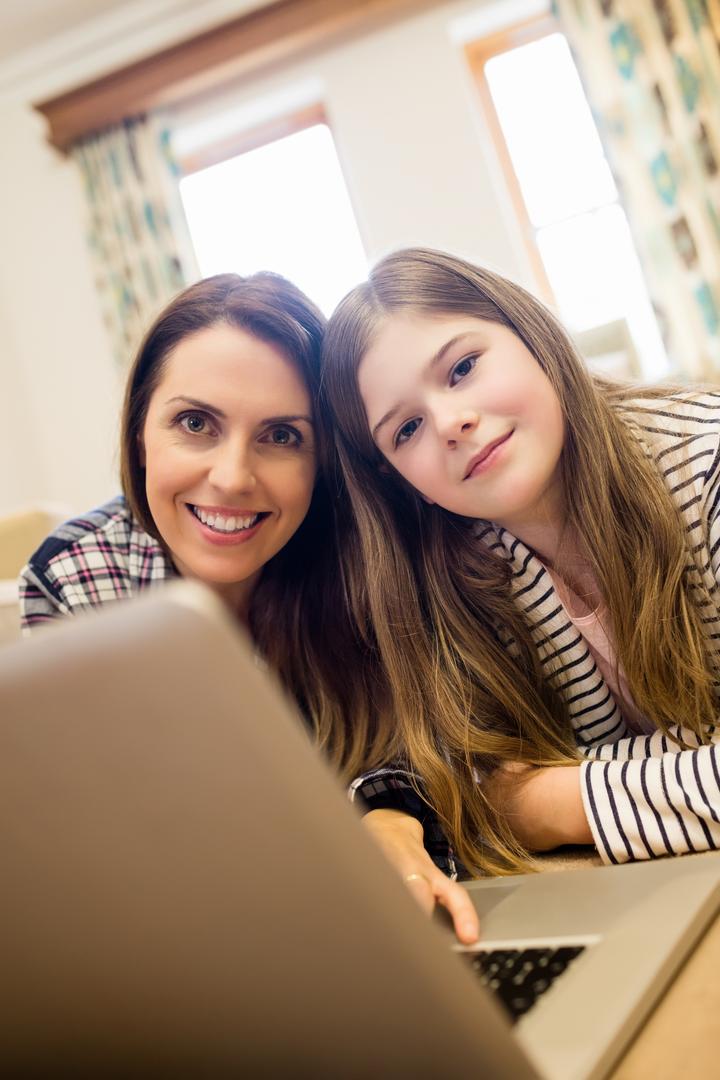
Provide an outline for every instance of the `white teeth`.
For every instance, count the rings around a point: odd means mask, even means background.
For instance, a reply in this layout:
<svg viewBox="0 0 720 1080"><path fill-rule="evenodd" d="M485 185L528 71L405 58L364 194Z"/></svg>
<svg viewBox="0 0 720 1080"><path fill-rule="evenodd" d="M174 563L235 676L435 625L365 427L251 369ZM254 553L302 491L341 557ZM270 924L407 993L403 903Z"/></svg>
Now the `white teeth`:
<svg viewBox="0 0 720 1080"><path fill-rule="evenodd" d="M250 528L257 522L259 515L255 514L243 516L233 516L225 517L216 513L209 513L198 507L192 506L193 513L204 524L216 531L227 533L246 530Z"/></svg>

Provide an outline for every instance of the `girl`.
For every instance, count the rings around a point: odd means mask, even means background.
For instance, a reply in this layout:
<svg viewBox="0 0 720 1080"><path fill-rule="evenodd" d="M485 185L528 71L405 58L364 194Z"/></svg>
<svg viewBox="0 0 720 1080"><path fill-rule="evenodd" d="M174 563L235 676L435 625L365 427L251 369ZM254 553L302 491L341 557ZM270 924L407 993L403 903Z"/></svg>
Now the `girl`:
<svg viewBox="0 0 720 1080"><path fill-rule="evenodd" d="M627 390L590 376L558 321L521 287L439 251L409 249L386 257L332 315L324 348L324 388L338 428L339 453L358 524L360 545L348 567L349 590L357 621L377 647L393 690L395 731L386 738L397 762L355 782L385 847L428 904L449 891L421 847L423 826L439 864L453 871L455 854L472 874L520 869L529 852L569 843L594 843L604 861L613 863L720 846L720 762L713 735L717 708L720 547L720 395L695 391Z"/></svg>
<svg viewBox="0 0 720 1080"><path fill-rule="evenodd" d="M346 613L338 568L337 520L342 527L341 493L329 494L330 441L316 405L324 317L296 287L277 275L259 274L246 278L227 273L189 287L162 312L146 336L129 374L122 419L121 450L122 497L58 529L34 554L20 577L23 626L31 632L39 624L124 598L178 575L196 578L216 591L249 629L261 654L274 667L309 719L319 742L335 765L353 776L364 764L365 727L376 706L366 651L359 650Z"/></svg>

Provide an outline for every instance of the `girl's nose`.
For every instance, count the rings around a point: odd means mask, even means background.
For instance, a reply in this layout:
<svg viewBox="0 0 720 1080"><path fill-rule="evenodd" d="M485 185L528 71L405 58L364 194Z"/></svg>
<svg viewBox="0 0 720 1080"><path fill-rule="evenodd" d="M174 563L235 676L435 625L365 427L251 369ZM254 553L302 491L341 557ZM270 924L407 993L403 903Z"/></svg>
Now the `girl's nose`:
<svg viewBox="0 0 720 1080"><path fill-rule="evenodd" d="M467 437L473 434L479 422L479 417L476 411L467 408L448 410L437 418L437 428L441 437L449 446L453 446L462 441Z"/></svg>

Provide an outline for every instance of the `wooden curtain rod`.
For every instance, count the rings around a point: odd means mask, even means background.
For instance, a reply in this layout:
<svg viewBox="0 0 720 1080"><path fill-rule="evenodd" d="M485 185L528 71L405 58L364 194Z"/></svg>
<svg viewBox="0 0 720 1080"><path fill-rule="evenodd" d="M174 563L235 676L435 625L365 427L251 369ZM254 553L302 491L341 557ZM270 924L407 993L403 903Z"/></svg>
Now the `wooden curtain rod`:
<svg viewBox="0 0 720 1080"><path fill-rule="evenodd" d="M35 108L49 121L49 142L63 152L83 137L133 116L208 92L235 78L256 73L274 64L291 62L304 51L323 45L354 31L365 31L448 0L276 0L267 5L61 95L36 104Z"/></svg>

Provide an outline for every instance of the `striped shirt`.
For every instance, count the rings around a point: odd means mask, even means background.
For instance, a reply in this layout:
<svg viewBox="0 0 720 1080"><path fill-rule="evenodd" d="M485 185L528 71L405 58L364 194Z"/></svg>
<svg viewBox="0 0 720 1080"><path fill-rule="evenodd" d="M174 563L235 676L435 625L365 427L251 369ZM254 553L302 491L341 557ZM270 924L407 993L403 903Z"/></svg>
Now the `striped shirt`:
<svg viewBox="0 0 720 1080"><path fill-rule="evenodd" d="M122 495L103 506L60 526L42 543L21 572L19 590L23 632L28 633L35 627L61 616L69 615L134 595L148 587L176 576L175 569L158 542L135 521Z"/></svg>
<svg viewBox="0 0 720 1080"><path fill-rule="evenodd" d="M549 573L532 551L506 530L487 522L478 522L478 540L509 560L512 595L525 619L550 684L566 702L582 761L580 778L584 807L598 852L607 864L720 848L720 753L713 732L704 746L692 732L674 729L690 749L682 750L659 730L649 735L634 734L596 664L589 646L561 603ZM681 514L687 535L687 577L691 590L703 585L706 592L698 594L708 651L717 668L720 637L720 394L692 392L616 406L659 470ZM351 785L351 797L359 797L369 809L389 806L421 816L417 811L418 798L406 769L395 766L365 774ZM456 863L433 815L425 807L424 820L430 853L444 870L454 872Z"/></svg>

